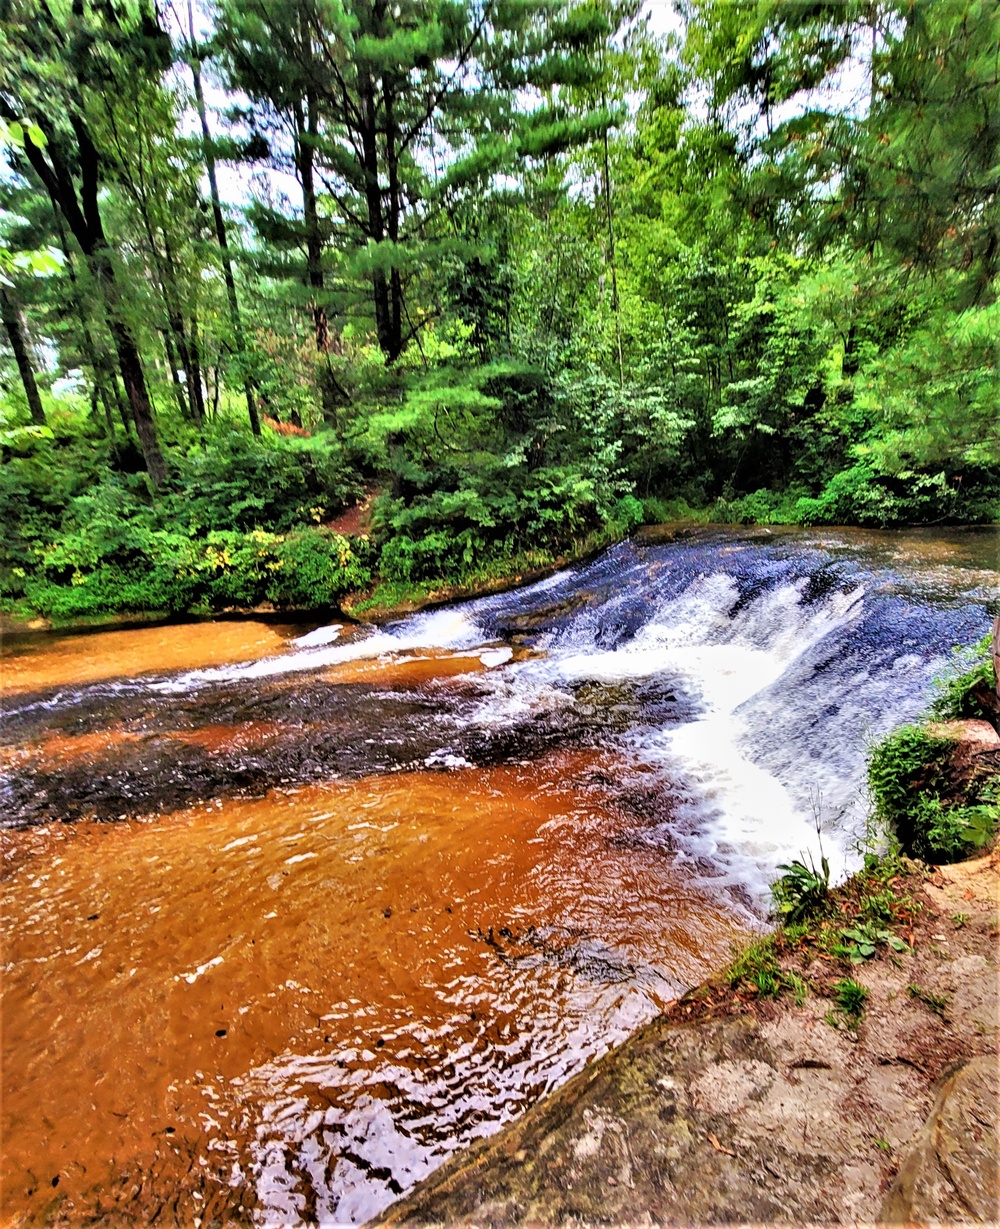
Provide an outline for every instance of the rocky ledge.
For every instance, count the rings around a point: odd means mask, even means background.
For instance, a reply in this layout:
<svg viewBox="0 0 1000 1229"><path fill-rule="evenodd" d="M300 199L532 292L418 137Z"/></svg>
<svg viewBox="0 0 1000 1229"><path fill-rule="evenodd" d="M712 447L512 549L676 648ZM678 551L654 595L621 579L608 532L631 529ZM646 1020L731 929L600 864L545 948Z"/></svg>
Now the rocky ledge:
<svg viewBox="0 0 1000 1229"><path fill-rule="evenodd" d="M807 982L810 991L777 999L725 991L719 982L679 1001L670 1011L547 1098L504 1132L459 1155L384 1214L381 1224L508 1226L747 1223L1000 1222L997 1163L997 1011L998 857L993 855L933 871L912 864L890 888L917 901L905 953L885 944L851 974L869 992L860 1016L851 1019L836 1009L833 977L844 975L840 963L818 951L787 950L781 959L783 972Z"/></svg>

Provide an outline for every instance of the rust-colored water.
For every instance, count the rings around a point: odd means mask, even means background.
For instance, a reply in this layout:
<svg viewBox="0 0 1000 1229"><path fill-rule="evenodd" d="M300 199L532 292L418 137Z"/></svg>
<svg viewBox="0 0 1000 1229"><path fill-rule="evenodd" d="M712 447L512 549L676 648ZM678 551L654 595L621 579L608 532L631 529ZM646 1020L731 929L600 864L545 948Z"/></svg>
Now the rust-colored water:
<svg viewBox="0 0 1000 1229"><path fill-rule="evenodd" d="M15 1224L58 1207L73 1220L101 1209L132 1224L149 1220L170 1194L169 1220L262 1205L272 1218L364 1219L463 1140L490 1129L628 1030L724 956L738 926L724 908L684 882L664 853L642 844L600 783L611 764L593 753L558 754L531 766L403 774L191 809L148 823L78 826L49 841L41 830L7 836L26 845L23 860L5 884L3 919L3 1214Z"/></svg>
<svg viewBox="0 0 1000 1229"><path fill-rule="evenodd" d="M378 658L362 659L340 663L325 670L320 676L325 682L342 683L372 683L382 687L418 687L433 680L439 680L483 671L485 667L479 655L430 650L417 654L393 654Z"/></svg>
<svg viewBox="0 0 1000 1229"><path fill-rule="evenodd" d="M10 695L55 686L80 684L105 679L196 669L259 658L280 653L287 647L288 639L303 629L251 620L238 620L103 631L80 635L41 633L6 638L0 658L0 690Z"/></svg>

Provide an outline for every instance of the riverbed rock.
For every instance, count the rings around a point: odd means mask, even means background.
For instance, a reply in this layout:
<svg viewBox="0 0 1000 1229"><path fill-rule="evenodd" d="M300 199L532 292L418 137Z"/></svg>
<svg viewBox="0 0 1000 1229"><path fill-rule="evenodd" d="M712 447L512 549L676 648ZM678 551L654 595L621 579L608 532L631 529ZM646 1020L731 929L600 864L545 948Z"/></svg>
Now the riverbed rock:
<svg viewBox="0 0 1000 1229"><path fill-rule="evenodd" d="M542 1226L874 1223L879 1219L961 1222L996 1221L997 916L998 856L996 851L974 861L941 868L931 877L915 862L905 889L921 895L907 953L884 951L851 973L868 991L864 1014L851 1025L830 1008L838 970L822 957L798 971L812 980L813 990L803 1002L756 1000L727 1007L739 1014L684 1017L685 1001L587 1068L496 1136L457 1155L386 1213L378 1223L419 1226ZM932 995L944 1005L939 1013L925 1002Z"/></svg>
<svg viewBox="0 0 1000 1229"><path fill-rule="evenodd" d="M980 1223L1000 1223L1000 1163L998 1159L998 1058L993 1054L970 1061L946 1081L925 1124L910 1147L882 1207L880 1219L888 1224L973 1222Z"/></svg>
<svg viewBox="0 0 1000 1229"><path fill-rule="evenodd" d="M926 725L927 733L931 736L970 745L975 750L990 750L1000 746L1000 736L990 723L984 720L967 719L933 723Z"/></svg>

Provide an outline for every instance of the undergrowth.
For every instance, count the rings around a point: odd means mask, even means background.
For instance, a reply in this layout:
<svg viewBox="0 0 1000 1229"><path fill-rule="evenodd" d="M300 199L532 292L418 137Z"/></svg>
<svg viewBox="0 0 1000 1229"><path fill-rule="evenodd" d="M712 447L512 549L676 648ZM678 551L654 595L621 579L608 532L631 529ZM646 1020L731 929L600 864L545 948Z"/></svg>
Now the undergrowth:
<svg viewBox="0 0 1000 1229"><path fill-rule="evenodd" d="M995 772L974 762L961 769L955 759L955 741L935 722L966 719L997 721L996 677L992 661L989 635L970 649L957 650L948 668L936 683L937 695L923 721L896 729L870 749L868 777L876 819L894 833L906 853L936 863L957 861L987 847L995 835L1000 817L1000 785Z"/></svg>
<svg viewBox="0 0 1000 1229"><path fill-rule="evenodd" d="M794 953L807 954L845 972L839 985L852 981L848 973L884 949L897 953L909 953L912 928L921 907L911 888L911 877L897 846L882 856L867 854L863 869L845 884L819 895L814 884L810 884L810 906L797 909L796 918L738 951L722 976L723 984L740 999L776 998L789 992L799 1005L815 984L800 974L782 967L782 958ZM823 985L823 993L839 994L836 988ZM842 1009L850 1017L858 1013Z"/></svg>

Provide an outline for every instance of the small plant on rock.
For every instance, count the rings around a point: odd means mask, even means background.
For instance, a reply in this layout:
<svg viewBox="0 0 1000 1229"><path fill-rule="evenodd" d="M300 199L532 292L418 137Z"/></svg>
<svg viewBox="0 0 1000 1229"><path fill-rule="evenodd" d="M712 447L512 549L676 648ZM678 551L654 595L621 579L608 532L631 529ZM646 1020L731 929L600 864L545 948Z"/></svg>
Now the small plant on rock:
<svg viewBox="0 0 1000 1229"><path fill-rule="evenodd" d="M935 994L914 983L910 983L907 987L907 991L910 996L922 1002L943 1020L950 1001L949 996Z"/></svg>
<svg viewBox="0 0 1000 1229"><path fill-rule="evenodd" d="M797 859L788 864L779 864L778 869L784 873L771 887L775 911L787 923L798 923L822 911L826 907L829 893L830 869L827 857L821 856L820 869L816 868L810 855L809 865Z"/></svg>
<svg viewBox="0 0 1000 1229"><path fill-rule="evenodd" d="M837 1005L842 1012L854 1021L858 1020L863 1010L869 993L867 989L851 978L844 978L835 984L834 991Z"/></svg>
<svg viewBox="0 0 1000 1229"><path fill-rule="evenodd" d="M836 947L836 954L845 956L854 964L861 964L874 956L879 944L884 944L897 952L908 952L910 949L904 941L887 929L877 927L870 922L858 924L841 932L841 938L846 941Z"/></svg>

